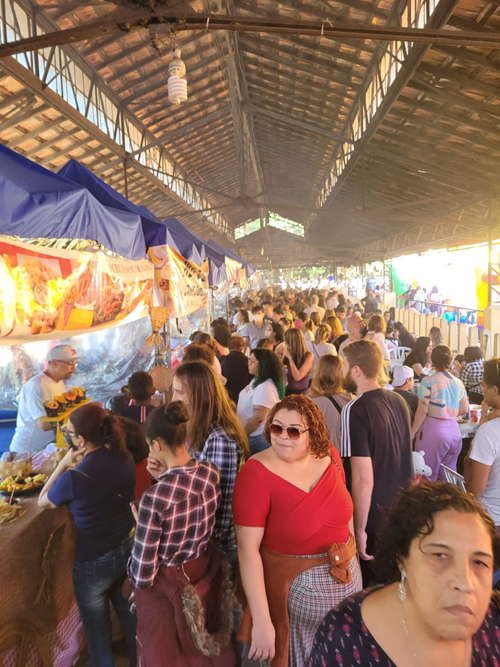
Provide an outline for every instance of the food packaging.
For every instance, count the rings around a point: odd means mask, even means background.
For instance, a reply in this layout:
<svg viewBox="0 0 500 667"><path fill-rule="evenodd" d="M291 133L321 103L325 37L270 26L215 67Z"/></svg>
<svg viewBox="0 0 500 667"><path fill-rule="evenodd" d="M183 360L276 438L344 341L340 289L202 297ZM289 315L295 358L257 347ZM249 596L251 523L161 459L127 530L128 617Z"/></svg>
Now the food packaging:
<svg viewBox="0 0 500 667"><path fill-rule="evenodd" d="M31 453L25 453L17 454L5 452L0 459L0 479L12 476L26 477L32 472L32 457Z"/></svg>

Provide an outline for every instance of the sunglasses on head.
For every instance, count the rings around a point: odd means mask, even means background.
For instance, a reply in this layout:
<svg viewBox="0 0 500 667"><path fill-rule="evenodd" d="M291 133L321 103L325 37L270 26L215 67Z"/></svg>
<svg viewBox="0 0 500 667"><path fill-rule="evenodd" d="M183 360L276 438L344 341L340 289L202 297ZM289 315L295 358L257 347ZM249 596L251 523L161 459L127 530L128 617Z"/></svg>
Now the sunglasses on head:
<svg viewBox="0 0 500 667"><path fill-rule="evenodd" d="M295 440L299 439L300 435L310 430L309 429L301 430L296 427L284 427L278 424L273 423L270 427L270 432L272 435L279 436L283 433L284 429L286 431L288 436L291 440Z"/></svg>

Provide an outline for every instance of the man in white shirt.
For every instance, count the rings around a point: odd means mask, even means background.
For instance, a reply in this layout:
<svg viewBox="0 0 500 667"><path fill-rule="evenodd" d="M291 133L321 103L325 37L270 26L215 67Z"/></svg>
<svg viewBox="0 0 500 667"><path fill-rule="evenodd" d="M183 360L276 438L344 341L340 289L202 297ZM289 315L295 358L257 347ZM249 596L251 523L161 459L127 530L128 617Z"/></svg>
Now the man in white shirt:
<svg viewBox="0 0 500 667"><path fill-rule="evenodd" d="M484 398L480 425L472 444L470 451L464 462L464 475L467 491L476 496L482 503L492 518L498 528L500 524L500 358L492 358L484 363L482 386ZM493 411L488 412L491 407Z"/></svg>
<svg viewBox="0 0 500 667"><path fill-rule="evenodd" d="M270 333L267 325L264 321L264 314L261 306L255 306L252 310L252 321L246 324L241 333L245 343L245 347L249 346L251 350L257 347L259 340L263 338L268 338Z"/></svg>
<svg viewBox="0 0 500 667"><path fill-rule="evenodd" d="M19 405L16 428L10 447L11 451L17 453L29 452L36 453L55 440L55 436L51 424L40 420L47 415L43 404L66 391L65 381L71 378L76 369L78 357L74 349L69 344L61 344L51 349L47 357L48 365L46 370L30 379L22 388L19 399Z"/></svg>
<svg viewBox="0 0 500 667"><path fill-rule="evenodd" d="M339 306L339 302L337 297L337 293L333 290L329 293L328 297L325 302L328 310L334 310Z"/></svg>
<svg viewBox="0 0 500 667"><path fill-rule="evenodd" d="M324 308L318 306L319 300L318 296L314 294L311 298L311 305L310 307L305 309L304 312L310 317L311 313L314 312L318 312L320 315L322 321L326 312Z"/></svg>
<svg viewBox="0 0 500 667"><path fill-rule="evenodd" d="M344 359L345 359L344 353L345 347L354 342L362 339L363 335L364 323L362 318L358 315L353 315L347 319L347 328L349 333L349 337L340 345L339 351L339 355Z"/></svg>

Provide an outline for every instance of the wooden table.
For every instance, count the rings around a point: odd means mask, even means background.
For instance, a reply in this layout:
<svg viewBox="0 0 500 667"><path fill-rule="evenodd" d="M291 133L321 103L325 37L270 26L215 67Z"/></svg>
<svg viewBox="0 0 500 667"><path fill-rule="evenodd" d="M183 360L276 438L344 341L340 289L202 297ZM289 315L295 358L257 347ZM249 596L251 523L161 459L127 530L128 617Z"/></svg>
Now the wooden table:
<svg viewBox="0 0 500 667"><path fill-rule="evenodd" d="M31 629L34 635L40 636L50 649L54 667L70 667L78 655L84 639L73 593L72 573L75 538L73 520L66 507L48 510L39 508L37 503L38 495L21 499L21 505L27 512L15 522L0 525L0 636L5 626L18 622ZM8 667L15 666L18 655L18 649L0 652L0 663ZM52 539L61 538L52 563L44 561L44 552L52 535ZM37 650L32 650L23 660L22 667L37 667L42 664ZM48 474L54 469L55 459L53 454L42 466L36 468ZM48 574L48 587L36 606L35 601L45 575Z"/></svg>

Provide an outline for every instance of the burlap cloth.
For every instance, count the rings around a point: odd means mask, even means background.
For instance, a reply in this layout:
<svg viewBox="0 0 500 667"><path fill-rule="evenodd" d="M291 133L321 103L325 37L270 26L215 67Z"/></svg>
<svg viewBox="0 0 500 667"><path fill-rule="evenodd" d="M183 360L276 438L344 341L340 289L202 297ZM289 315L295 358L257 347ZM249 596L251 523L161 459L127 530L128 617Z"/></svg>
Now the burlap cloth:
<svg viewBox="0 0 500 667"><path fill-rule="evenodd" d="M36 496L23 499L22 504L27 513L13 524L0 524L0 627L9 622L22 620L31 624L43 634L54 631L58 623L67 616L74 601L72 578L72 571L75 539L73 522L70 514L66 507L48 510L39 509ZM51 534L60 524L66 524L63 539L52 570L53 576L51 603L41 602L38 606L34 606L34 601L43 577L41 566L44 551ZM45 473L50 473L54 461L47 461L43 468Z"/></svg>

